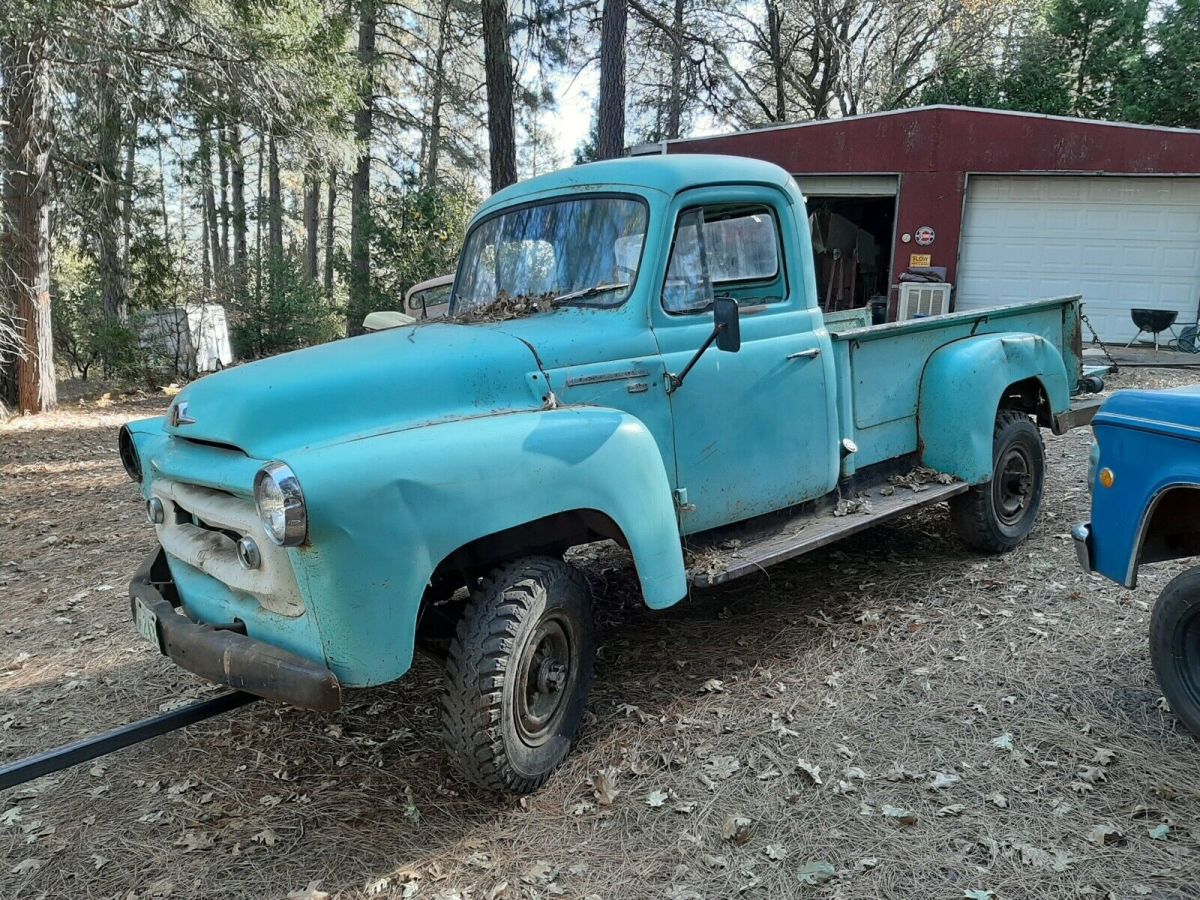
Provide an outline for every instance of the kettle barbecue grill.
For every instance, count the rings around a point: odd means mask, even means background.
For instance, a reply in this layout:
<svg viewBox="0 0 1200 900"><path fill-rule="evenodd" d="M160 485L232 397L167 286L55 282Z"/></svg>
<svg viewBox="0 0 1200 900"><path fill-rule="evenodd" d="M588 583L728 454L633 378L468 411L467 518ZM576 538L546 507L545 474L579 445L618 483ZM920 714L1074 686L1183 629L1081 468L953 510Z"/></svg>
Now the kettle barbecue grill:
<svg viewBox="0 0 1200 900"><path fill-rule="evenodd" d="M1135 308L1130 311L1132 323L1140 329L1137 334L1126 346L1131 347L1140 337L1143 332L1153 335L1155 351L1159 351L1159 334L1164 331L1169 330L1173 338L1178 342L1178 337L1173 327L1179 312L1172 310Z"/></svg>

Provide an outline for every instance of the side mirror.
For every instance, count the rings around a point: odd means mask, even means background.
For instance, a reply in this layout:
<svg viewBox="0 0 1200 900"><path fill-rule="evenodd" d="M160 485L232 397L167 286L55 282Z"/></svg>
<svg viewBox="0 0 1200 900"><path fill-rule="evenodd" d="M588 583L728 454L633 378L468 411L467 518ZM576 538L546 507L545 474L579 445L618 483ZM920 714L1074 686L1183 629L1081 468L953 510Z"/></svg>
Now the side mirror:
<svg viewBox="0 0 1200 900"><path fill-rule="evenodd" d="M739 306L736 300L729 297L716 297L713 302L714 328L717 349L726 352L738 352L741 346L739 312Z"/></svg>

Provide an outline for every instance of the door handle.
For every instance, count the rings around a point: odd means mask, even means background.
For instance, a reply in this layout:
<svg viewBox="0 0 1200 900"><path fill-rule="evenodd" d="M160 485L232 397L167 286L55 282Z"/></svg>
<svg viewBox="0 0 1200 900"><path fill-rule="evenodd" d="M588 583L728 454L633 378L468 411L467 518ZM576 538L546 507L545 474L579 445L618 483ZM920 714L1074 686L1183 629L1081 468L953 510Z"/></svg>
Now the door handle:
<svg viewBox="0 0 1200 900"><path fill-rule="evenodd" d="M787 355L787 360L808 359L813 359L819 357L821 354L821 348L812 348L810 349L793 353Z"/></svg>

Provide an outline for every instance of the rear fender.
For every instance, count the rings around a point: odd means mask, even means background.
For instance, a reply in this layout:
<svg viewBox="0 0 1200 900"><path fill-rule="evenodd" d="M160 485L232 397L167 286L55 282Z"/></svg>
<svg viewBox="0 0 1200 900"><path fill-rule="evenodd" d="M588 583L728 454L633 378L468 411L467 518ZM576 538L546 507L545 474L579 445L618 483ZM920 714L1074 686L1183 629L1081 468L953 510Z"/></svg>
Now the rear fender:
<svg viewBox="0 0 1200 900"><path fill-rule="evenodd" d="M919 452L922 464L976 485L990 480L993 466L993 433L996 414L1012 387L1021 383L1036 384L1048 407L1049 418L1070 408L1067 372L1061 354L1049 341L1038 335L1017 332L980 335L949 343L933 352L922 373L918 411Z"/></svg>
<svg viewBox="0 0 1200 900"><path fill-rule="evenodd" d="M377 684L395 679L410 667L421 597L439 563L471 542L567 511L595 510L617 524L631 551L646 604L656 609L673 605L686 595L684 564L670 486L658 446L641 421L614 409L569 407L556 410L488 416L391 433L309 450L287 459L303 487L309 509L310 539L292 553L318 623L330 666L347 684Z"/></svg>

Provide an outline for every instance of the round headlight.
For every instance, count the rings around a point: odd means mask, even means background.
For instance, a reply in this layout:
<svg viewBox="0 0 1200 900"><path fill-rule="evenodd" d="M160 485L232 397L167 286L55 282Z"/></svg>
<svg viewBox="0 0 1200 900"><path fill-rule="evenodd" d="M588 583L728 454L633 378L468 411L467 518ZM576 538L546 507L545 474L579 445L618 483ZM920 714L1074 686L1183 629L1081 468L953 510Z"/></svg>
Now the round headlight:
<svg viewBox="0 0 1200 900"><path fill-rule="evenodd" d="M255 478L254 492L257 511L267 537L277 545L296 546L303 542L307 532L307 518L304 499L299 483L291 469L283 463L273 462L260 469Z"/></svg>
<svg viewBox="0 0 1200 900"><path fill-rule="evenodd" d="M118 444L119 456L127 474L135 482L139 484L142 480L142 472L140 460L130 431L128 426L124 425L119 429L118 438Z"/></svg>

